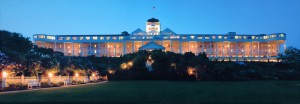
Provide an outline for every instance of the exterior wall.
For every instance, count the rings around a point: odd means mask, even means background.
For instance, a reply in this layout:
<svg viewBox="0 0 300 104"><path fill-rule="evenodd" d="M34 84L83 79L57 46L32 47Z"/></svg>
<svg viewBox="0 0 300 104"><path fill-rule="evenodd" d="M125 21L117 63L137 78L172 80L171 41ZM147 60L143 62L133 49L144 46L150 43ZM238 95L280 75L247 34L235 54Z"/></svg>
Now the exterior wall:
<svg viewBox="0 0 300 104"><path fill-rule="evenodd" d="M58 35L50 39L44 38L48 35L40 36L35 34L34 43L39 47L51 48L55 51L61 52L68 56L84 56L93 55L98 56L119 57L122 55L138 51L140 47L152 41L156 42L156 43L165 47L165 51L169 51L177 53L194 52L196 55L200 53L205 52L210 59L221 61L221 60L228 61L230 60L235 61L276 61L277 54L282 52L285 48L285 40L286 35L281 33L276 34L266 35L243 35L245 36L234 35L180 35L176 38L172 38L164 36L153 36L150 39L142 37L134 36L124 36L120 35L112 36L99 35L89 36L78 36L72 37L72 35L62 36Z"/></svg>

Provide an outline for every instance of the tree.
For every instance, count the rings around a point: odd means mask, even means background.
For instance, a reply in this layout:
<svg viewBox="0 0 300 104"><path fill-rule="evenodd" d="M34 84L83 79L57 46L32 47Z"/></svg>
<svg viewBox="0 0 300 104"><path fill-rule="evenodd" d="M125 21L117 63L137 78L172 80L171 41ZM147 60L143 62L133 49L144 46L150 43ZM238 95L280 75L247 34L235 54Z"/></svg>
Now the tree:
<svg viewBox="0 0 300 104"><path fill-rule="evenodd" d="M299 63L300 61L300 50L294 47L288 47L283 54L279 54L278 57L279 60L280 58L283 62L294 63Z"/></svg>

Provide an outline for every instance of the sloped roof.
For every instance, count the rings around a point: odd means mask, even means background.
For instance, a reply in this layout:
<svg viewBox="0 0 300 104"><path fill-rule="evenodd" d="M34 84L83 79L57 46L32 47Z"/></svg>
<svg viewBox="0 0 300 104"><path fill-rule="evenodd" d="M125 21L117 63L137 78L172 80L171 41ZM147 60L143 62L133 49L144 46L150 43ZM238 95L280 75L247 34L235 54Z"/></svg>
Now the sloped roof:
<svg viewBox="0 0 300 104"><path fill-rule="evenodd" d="M152 50L159 49L163 50L166 48L152 41L148 43L139 48L139 50L145 50L154 49Z"/></svg>
<svg viewBox="0 0 300 104"><path fill-rule="evenodd" d="M130 34L139 33L145 33L145 31L144 31L139 28L137 29Z"/></svg>
<svg viewBox="0 0 300 104"><path fill-rule="evenodd" d="M172 33L173 35L177 34L175 32L168 28L164 29L166 30L161 31L162 34L166 33L170 34L168 33Z"/></svg>

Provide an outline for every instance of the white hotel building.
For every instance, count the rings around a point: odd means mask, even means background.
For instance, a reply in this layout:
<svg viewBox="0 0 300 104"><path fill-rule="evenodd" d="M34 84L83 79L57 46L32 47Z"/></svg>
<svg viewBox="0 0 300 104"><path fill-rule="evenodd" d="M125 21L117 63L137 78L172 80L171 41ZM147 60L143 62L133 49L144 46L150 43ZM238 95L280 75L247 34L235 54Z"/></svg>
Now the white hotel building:
<svg viewBox="0 0 300 104"><path fill-rule="evenodd" d="M286 35L285 33L263 34L237 34L234 32L229 32L226 34L178 34L167 28L161 31L159 19L151 18L146 23L146 31L139 29L135 30L130 34L111 34L89 35L55 35L37 34L33 35L33 39L36 45L39 47L51 48L55 51L61 52L68 56L85 56L92 55L99 56L118 57L125 54L135 52L142 49L150 50L155 49L162 49L165 51L169 51L179 53L192 52L196 54L200 53L205 52L211 60L222 60L226 61L230 60L235 61L277 61L277 54L283 52L285 48Z"/></svg>

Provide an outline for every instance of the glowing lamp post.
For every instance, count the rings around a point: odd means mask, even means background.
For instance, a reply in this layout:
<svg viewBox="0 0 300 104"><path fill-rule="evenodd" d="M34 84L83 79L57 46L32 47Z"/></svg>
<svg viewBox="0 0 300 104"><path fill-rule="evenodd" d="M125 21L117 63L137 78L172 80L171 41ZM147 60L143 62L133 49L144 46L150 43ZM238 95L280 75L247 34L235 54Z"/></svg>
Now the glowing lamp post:
<svg viewBox="0 0 300 104"><path fill-rule="evenodd" d="M54 75L52 73L48 73L48 76L51 77Z"/></svg>
<svg viewBox="0 0 300 104"><path fill-rule="evenodd" d="M51 78L53 75L53 73L48 73L48 84L51 84Z"/></svg>
<svg viewBox="0 0 300 104"><path fill-rule="evenodd" d="M95 73L92 73L92 80L96 79L95 78Z"/></svg>
<svg viewBox="0 0 300 104"><path fill-rule="evenodd" d="M75 73L75 78L76 82L79 76L79 74L77 73Z"/></svg>
<svg viewBox="0 0 300 104"><path fill-rule="evenodd" d="M6 78L8 74L6 73L8 72L3 71L3 78Z"/></svg>
<svg viewBox="0 0 300 104"><path fill-rule="evenodd" d="M128 63L129 66L132 66L133 64L132 60L131 62L130 60Z"/></svg>
<svg viewBox="0 0 300 104"><path fill-rule="evenodd" d="M2 74L3 75L2 80L2 88L6 87L6 78L8 74L6 73L8 72L3 71Z"/></svg>

